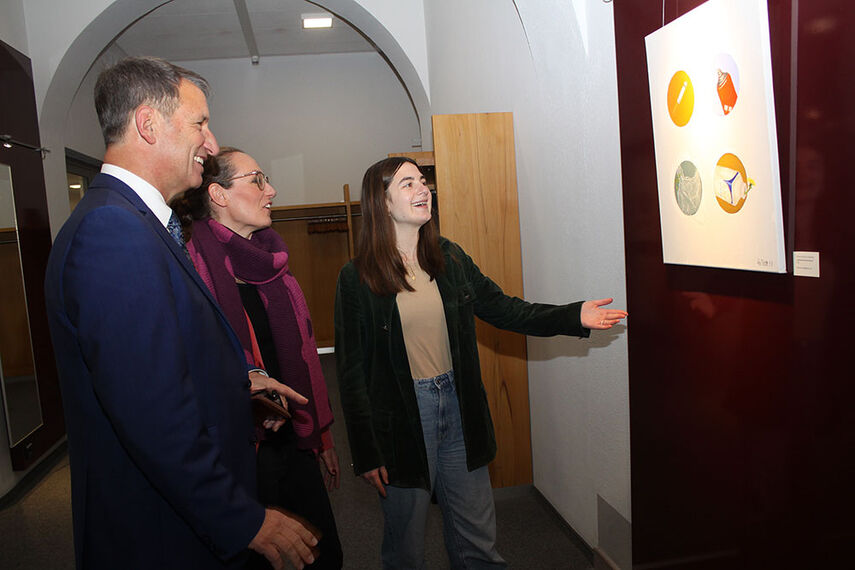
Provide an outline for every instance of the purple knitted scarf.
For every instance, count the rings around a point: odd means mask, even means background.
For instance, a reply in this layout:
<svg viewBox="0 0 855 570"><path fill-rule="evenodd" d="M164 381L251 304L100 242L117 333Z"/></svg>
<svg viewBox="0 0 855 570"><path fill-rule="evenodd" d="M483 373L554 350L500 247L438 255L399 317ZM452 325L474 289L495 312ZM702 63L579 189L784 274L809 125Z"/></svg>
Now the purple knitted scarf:
<svg viewBox="0 0 855 570"><path fill-rule="evenodd" d="M303 448L320 449L320 432L333 422L325 381L318 356L308 308L300 286L289 270L287 246L275 230L268 228L253 232L251 240L246 239L211 218L194 221L191 241L186 245L199 274L217 300L241 342L248 363L254 366L251 338L247 318L235 279L255 285L266 310L283 378L276 378L310 400L305 406L290 402L293 426ZM303 362L292 366L298 350Z"/></svg>

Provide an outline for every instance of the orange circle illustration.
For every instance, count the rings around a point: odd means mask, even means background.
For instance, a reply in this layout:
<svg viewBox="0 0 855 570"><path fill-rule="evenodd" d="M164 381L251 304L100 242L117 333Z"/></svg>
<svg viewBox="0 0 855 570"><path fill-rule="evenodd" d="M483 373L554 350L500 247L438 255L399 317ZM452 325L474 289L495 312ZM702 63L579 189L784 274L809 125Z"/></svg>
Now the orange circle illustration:
<svg viewBox="0 0 855 570"><path fill-rule="evenodd" d="M692 83L690 77L686 72L681 70L675 73L670 82L667 94L667 103L670 116L673 122L679 127L685 126L689 121L692 115L694 106L694 92Z"/></svg>
<svg viewBox="0 0 855 570"><path fill-rule="evenodd" d="M754 186L753 181L747 176L745 167L741 161L735 154L725 153L718 161L715 168L715 193L718 204L727 213L734 214L740 211L744 205L749 193Z"/></svg>

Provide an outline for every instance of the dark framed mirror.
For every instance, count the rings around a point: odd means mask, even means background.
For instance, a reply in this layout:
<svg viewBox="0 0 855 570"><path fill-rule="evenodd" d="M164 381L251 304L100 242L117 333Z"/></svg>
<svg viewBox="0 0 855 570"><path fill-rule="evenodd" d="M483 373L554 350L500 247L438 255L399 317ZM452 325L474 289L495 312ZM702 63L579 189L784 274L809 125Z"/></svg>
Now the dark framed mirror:
<svg viewBox="0 0 855 570"><path fill-rule="evenodd" d="M33 353L21 256L19 235L14 202L11 167L0 162L0 312L4 316L0 321L0 392L4 406L9 446L13 448L43 424L37 377Z"/></svg>

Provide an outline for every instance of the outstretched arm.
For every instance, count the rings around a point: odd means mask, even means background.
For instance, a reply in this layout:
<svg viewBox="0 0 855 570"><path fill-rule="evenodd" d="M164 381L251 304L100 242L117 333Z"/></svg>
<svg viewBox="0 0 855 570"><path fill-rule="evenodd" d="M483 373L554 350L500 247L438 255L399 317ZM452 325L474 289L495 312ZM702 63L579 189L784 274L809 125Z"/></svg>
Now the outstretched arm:
<svg viewBox="0 0 855 570"><path fill-rule="evenodd" d="M456 244L451 244L452 251L457 267L450 267L450 271L460 270L470 291L475 315L498 328L534 336L575 335L586 337L590 334L590 329L604 330L609 328L627 316L626 311L614 309L605 309L601 307L612 302L611 298L560 305L529 302L519 298L506 295L498 285L480 271L472 259ZM469 291L465 290L461 302L468 302Z"/></svg>
<svg viewBox="0 0 855 570"><path fill-rule="evenodd" d="M603 307L613 302L613 298L605 298L596 300L586 301L582 304L581 313L581 319L582 325L590 329L606 330L610 328L628 316L627 312L623 310L613 309L604 309Z"/></svg>

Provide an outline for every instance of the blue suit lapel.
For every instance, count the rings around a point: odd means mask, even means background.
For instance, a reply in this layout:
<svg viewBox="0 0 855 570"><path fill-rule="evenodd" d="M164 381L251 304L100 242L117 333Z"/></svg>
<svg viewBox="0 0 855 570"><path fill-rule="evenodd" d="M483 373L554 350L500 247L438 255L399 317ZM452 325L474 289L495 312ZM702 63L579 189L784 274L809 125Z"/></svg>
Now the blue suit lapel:
<svg viewBox="0 0 855 570"><path fill-rule="evenodd" d="M237 336L219 305L212 295L208 288L201 279L195 268L161 222L135 191L119 179L105 174L99 174L93 180L91 187L99 186L113 191L121 196L139 211L143 219L151 226L153 230L161 239L180 265L208 300L228 329L233 344L237 352L244 358L244 352Z"/></svg>
<svg viewBox="0 0 855 570"><path fill-rule="evenodd" d="M104 184L109 188L117 192L135 207L146 221L163 241L163 242L194 280L204 287L195 269L183 253L181 249L157 217L143 201L138 194L120 180L110 177L113 184ZM97 178L92 182L103 182Z"/></svg>

